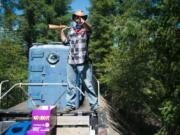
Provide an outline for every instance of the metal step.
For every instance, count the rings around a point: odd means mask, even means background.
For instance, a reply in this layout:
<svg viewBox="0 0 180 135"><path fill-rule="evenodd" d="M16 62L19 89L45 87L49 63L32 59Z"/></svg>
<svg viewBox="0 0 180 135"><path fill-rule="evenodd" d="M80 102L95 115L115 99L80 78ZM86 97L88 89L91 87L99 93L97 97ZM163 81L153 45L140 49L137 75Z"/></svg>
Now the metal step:
<svg viewBox="0 0 180 135"><path fill-rule="evenodd" d="M90 131L89 127L79 127L75 128L69 127L71 128L67 127L63 127L61 128L57 128L57 134L55 135L90 135Z"/></svg>
<svg viewBox="0 0 180 135"><path fill-rule="evenodd" d="M16 122L17 121L0 121L0 135L4 133L10 126Z"/></svg>
<svg viewBox="0 0 180 135"><path fill-rule="evenodd" d="M89 126L90 121L89 120L89 116L58 116L57 119L57 126Z"/></svg>

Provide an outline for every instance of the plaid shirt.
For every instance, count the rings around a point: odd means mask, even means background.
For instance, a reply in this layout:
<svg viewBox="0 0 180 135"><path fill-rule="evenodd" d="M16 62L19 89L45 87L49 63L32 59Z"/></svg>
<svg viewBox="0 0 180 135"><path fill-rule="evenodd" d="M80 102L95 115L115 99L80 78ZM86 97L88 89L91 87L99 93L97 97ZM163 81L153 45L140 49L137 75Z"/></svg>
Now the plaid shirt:
<svg viewBox="0 0 180 135"><path fill-rule="evenodd" d="M71 28L69 32L68 32L66 44L68 42L70 45L69 53L68 58L68 63L71 64L81 64L85 62L86 62L86 61L88 57L88 40L89 36L88 35L88 31L84 28L83 28L78 32L76 32L74 28Z"/></svg>

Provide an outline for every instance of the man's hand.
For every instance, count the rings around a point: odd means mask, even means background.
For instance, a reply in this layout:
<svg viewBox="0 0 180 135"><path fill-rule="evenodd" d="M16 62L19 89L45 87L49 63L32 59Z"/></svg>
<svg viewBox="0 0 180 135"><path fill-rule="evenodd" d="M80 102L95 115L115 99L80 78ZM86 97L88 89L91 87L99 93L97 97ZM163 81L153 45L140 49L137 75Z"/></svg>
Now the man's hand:
<svg viewBox="0 0 180 135"><path fill-rule="evenodd" d="M83 23L84 25L85 21L81 16L80 21L82 25Z"/></svg>
<svg viewBox="0 0 180 135"><path fill-rule="evenodd" d="M80 22L81 20L81 24L88 30L91 30L91 25L87 22L81 17Z"/></svg>
<svg viewBox="0 0 180 135"><path fill-rule="evenodd" d="M71 28L72 27L65 26L65 27L61 29L60 37L62 42L66 42L67 41L67 37L65 36L64 31Z"/></svg>

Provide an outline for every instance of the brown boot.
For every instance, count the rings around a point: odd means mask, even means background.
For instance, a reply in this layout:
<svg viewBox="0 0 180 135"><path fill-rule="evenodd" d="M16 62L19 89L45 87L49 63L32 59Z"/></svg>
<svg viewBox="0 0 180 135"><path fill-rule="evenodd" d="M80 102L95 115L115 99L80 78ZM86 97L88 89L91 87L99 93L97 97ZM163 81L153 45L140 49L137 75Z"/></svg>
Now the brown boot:
<svg viewBox="0 0 180 135"><path fill-rule="evenodd" d="M93 110L95 113L99 113L103 111L103 108L99 106Z"/></svg>

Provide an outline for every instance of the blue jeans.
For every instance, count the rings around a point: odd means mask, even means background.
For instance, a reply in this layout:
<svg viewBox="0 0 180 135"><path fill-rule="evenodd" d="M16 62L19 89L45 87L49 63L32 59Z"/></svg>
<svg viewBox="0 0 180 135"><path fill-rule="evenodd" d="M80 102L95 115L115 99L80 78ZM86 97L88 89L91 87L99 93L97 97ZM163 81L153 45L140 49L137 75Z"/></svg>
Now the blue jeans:
<svg viewBox="0 0 180 135"><path fill-rule="evenodd" d="M76 87L80 86L79 85L80 80L83 81L86 86L87 90L86 90L90 106L90 109L93 110L97 108L98 106L98 101L96 93L94 89L93 82L92 69L92 65L87 63L83 64L74 64L76 65L67 64L67 80L68 86L66 98L67 98L67 106L69 106L75 109L76 107L77 109L76 102L78 99L79 101L79 98L77 94L78 89Z"/></svg>

